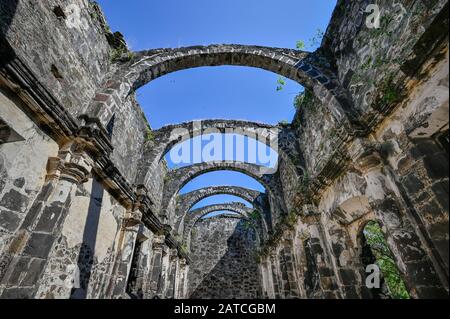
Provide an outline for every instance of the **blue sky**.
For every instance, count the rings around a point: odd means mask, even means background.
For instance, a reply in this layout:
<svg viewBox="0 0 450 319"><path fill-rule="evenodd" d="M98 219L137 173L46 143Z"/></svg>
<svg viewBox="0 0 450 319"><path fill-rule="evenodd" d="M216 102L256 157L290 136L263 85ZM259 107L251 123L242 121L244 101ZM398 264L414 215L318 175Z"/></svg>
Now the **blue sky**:
<svg viewBox="0 0 450 319"><path fill-rule="evenodd" d="M308 50L313 50L317 47L309 41L316 36L318 29L325 31L337 0L314 1L308 0L153 0L133 0L123 1L101 0L99 2L113 31L119 31L123 33L131 49L135 51L157 48L228 43L294 48L298 40L304 41ZM292 121L295 112L293 101L295 95L302 90L301 85L287 79L284 90L276 91L278 75L262 70L244 67L221 66L190 69L169 74L153 81L137 92L138 99L152 127L157 129L164 125L206 118L242 119L275 124L284 120ZM213 185L234 185L263 190L261 185L243 174L230 172L213 172L199 177L184 187L183 192ZM202 201L201 205L239 200L228 196L217 196Z"/></svg>

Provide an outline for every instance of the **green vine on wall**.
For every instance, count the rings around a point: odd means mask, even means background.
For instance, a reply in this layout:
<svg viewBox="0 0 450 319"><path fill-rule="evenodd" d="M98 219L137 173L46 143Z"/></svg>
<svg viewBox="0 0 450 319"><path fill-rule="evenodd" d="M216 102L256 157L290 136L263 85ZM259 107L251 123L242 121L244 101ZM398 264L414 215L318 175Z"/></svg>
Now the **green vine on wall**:
<svg viewBox="0 0 450 319"><path fill-rule="evenodd" d="M393 299L409 299L410 297L396 264L393 257L381 228L377 222L371 221L364 227L364 235L376 259L376 263L380 268L381 272L383 275L387 286Z"/></svg>

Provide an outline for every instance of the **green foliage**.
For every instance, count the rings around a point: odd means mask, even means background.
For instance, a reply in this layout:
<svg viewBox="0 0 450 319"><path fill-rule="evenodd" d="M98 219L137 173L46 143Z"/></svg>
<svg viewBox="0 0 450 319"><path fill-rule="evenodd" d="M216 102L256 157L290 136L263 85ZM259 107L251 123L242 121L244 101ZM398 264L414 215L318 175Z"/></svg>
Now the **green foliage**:
<svg viewBox="0 0 450 319"><path fill-rule="evenodd" d="M170 175L168 174L166 176L165 174L163 181L165 182L163 183L168 183L170 180Z"/></svg>
<svg viewBox="0 0 450 319"><path fill-rule="evenodd" d="M146 135L146 141L150 141L153 142L155 141L155 137L152 130L149 128L147 128Z"/></svg>
<svg viewBox="0 0 450 319"><path fill-rule="evenodd" d="M257 221L261 219L261 215L259 211L255 210L253 211L249 214L249 218L252 220Z"/></svg>
<svg viewBox="0 0 450 319"><path fill-rule="evenodd" d="M283 89L286 84L286 80L285 78L280 76L277 81L277 86L276 91L280 91L283 90Z"/></svg>
<svg viewBox="0 0 450 319"><path fill-rule="evenodd" d="M290 227L294 227L296 225L297 221L298 218L296 213L294 212L296 211L290 211L286 218L286 224Z"/></svg>
<svg viewBox="0 0 450 319"><path fill-rule="evenodd" d="M315 35L309 40L310 44L310 47L317 47L321 45L322 40L324 36L324 31L318 28L316 31Z"/></svg>
<svg viewBox="0 0 450 319"><path fill-rule="evenodd" d="M380 268L392 297L395 299L409 299L410 297L405 285L401 277L401 275L396 265L383 233L378 223L371 220L364 229L364 235L376 259L376 263Z"/></svg>
<svg viewBox="0 0 450 319"><path fill-rule="evenodd" d="M313 102L314 97L313 93L309 90L305 89L305 90L297 95L294 99L294 108L295 106L296 110L299 110L303 108L307 108L311 106Z"/></svg>
<svg viewBox="0 0 450 319"><path fill-rule="evenodd" d="M388 31L388 29L392 21L394 21L394 20L393 16L387 15L383 15L380 19L380 28L375 28L371 29L370 34L373 37L390 36L394 35L392 31Z"/></svg>
<svg viewBox="0 0 450 319"><path fill-rule="evenodd" d="M315 48L320 46L323 38L324 36L324 31L319 28L318 28L315 33L313 37L309 39L308 44L307 46L305 42L306 41L300 40L296 41L296 48L299 50L304 50L306 49L311 50Z"/></svg>
<svg viewBox="0 0 450 319"><path fill-rule="evenodd" d="M397 90L391 86L388 86L384 92L383 97L383 101L388 104L394 103L398 101L400 96Z"/></svg>
<svg viewBox="0 0 450 319"><path fill-rule="evenodd" d="M254 225L248 220L244 220L243 222L243 226L244 230L248 230L254 227Z"/></svg>
<svg viewBox="0 0 450 319"><path fill-rule="evenodd" d="M303 193L304 192L307 190L310 180L310 178L308 172L304 172L304 174L299 186L299 192Z"/></svg>
<svg viewBox="0 0 450 319"><path fill-rule="evenodd" d="M300 50L304 50L306 46L304 41L302 40L300 40L296 42L296 48Z"/></svg>
<svg viewBox="0 0 450 319"><path fill-rule="evenodd" d="M133 53L129 51L126 47L121 47L123 46L116 48L111 51L111 55L110 56L111 62L116 62L120 60L125 61L130 61L133 57Z"/></svg>
<svg viewBox="0 0 450 319"><path fill-rule="evenodd" d="M279 122L278 125L284 127L285 127L289 126L289 122L287 120L283 120Z"/></svg>

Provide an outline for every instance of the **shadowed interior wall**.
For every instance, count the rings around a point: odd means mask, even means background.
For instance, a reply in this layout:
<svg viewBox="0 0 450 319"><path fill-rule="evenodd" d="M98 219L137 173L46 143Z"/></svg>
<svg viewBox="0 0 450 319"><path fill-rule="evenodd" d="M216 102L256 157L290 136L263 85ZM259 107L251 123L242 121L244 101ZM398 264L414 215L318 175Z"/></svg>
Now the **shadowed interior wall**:
<svg viewBox="0 0 450 319"><path fill-rule="evenodd" d="M192 255L193 262L188 273L189 291L190 298L198 298L215 299L220 298L231 299L235 298L239 299L244 298L250 299L258 297L260 290L258 268L255 251L257 247L255 230L248 230L240 219L230 219L214 217L199 221L193 229L193 235L191 239Z"/></svg>

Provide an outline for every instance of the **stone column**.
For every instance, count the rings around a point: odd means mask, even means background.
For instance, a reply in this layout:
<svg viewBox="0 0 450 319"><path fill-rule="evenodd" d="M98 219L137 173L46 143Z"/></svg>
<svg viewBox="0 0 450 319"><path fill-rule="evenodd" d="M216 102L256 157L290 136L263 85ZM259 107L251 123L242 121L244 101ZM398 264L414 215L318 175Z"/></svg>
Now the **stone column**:
<svg viewBox="0 0 450 319"><path fill-rule="evenodd" d="M37 292L39 281L46 266L47 260L55 242L59 238L62 226L67 215L76 191L79 185L88 181L94 161L86 154L87 144L85 140L76 138L62 147L59 152L58 157L50 158L48 162L48 173L45 183L29 211L24 221L10 245L7 252L7 257L5 271L1 276L1 298L33 298Z"/></svg>
<svg viewBox="0 0 450 319"><path fill-rule="evenodd" d="M271 264L269 257L265 257L261 262L260 264L261 280L262 292L263 298L270 299L275 299L275 295L274 288L272 271Z"/></svg>
<svg viewBox="0 0 450 319"><path fill-rule="evenodd" d="M354 161L356 167L366 179L367 185L366 193L371 207L384 232L389 246L396 260L398 268L402 274L412 297L419 298L448 298L448 293L442 286L438 275L433 266L428 252L424 246L419 233L415 228L408 214L408 210L402 202L400 193L395 183L385 172L383 162L375 147L368 140L356 140L350 149L350 154Z"/></svg>
<svg viewBox="0 0 450 319"><path fill-rule="evenodd" d="M136 241L136 243L132 260L132 263L127 285L127 292L136 298L141 299L145 296L143 296L147 278L147 274L149 270L149 259L151 255L152 251L151 246L151 240L150 240L153 236L149 230L145 226L141 224Z"/></svg>
<svg viewBox="0 0 450 319"><path fill-rule="evenodd" d="M279 268L279 264L276 251L272 251L270 254L271 273L272 275L273 281L274 295L275 299L280 299L282 298L281 289L282 291L281 278Z"/></svg>
<svg viewBox="0 0 450 319"><path fill-rule="evenodd" d="M336 274L336 279L340 290L344 299L361 299L362 285L363 285L361 273L364 273L365 269L361 264L359 254L357 254L354 244L352 242L347 229L340 223L336 221L332 217L323 220L323 228L326 235L328 247L331 253L332 263L333 268ZM334 211L331 216L339 212Z"/></svg>
<svg viewBox="0 0 450 319"><path fill-rule="evenodd" d="M137 210L132 211L128 210L122 219L122 223L119 232L116 257L113 268L110 281L106 293L107 298L120 298L124 296L126 292L126 289L131 267L134 249L142 217L142 213Z"/></svg>
<svg viewBox="0 0 450 319"><path fill-rule="evenodd" d="M171 249L169 256L169 262L168 277L166 281L167 282L167 286L165 289L165 299L174 299L176 294L176 279L178 268L178 251L175 249Z"/></svg>
<svg viewBox="0 0 450 319"><path fill-rule="evenodd" d="M286 237L282 242L282 249L280 252L280 265L282 269L284 284L285 298L293 299L300 298L299 286L298 277L297 277L294 265L294 260L292 254L292 239Z"/></svg>
<svg viewBox="0 0 450 319"><path fill-rule="evenodd" d="M157 297L159 297L158 294L161 284L162 262L163 256L165 253L165 235L158 234L154 237L152 246L153 252L150 267L151 270L149 274L148 282L144 296L147 299L151 299Z"/></svg>
<svg viewBox="0 0 450 319"><path fill-rule="evenodd" d="M175 284L175 289L176 293L174 297L176 299L184 299L188 296L186 296L187 288L187 278L189 267L185 258L180 258L178 264L178 270L176 275Z"/></svg>
<svg viewBox="0 0 450 319"><path fill-rule="evenodd" d="M305 289L309 298L317 298L334 299L339 298L338 286L336 282L336 275L333 270L331 259L326 249L323 236L322 227L320 220L320 214L315 207L311 205L307 205L304 209L303 216L304 222L307 226L304 243L304 247L307 267L307 271L304 273L305 277Z"/></svg>

